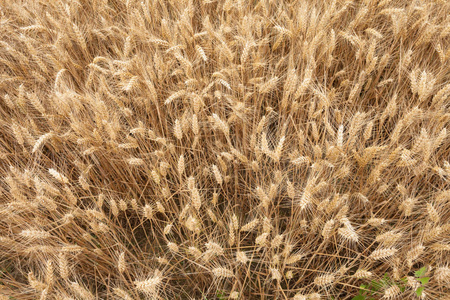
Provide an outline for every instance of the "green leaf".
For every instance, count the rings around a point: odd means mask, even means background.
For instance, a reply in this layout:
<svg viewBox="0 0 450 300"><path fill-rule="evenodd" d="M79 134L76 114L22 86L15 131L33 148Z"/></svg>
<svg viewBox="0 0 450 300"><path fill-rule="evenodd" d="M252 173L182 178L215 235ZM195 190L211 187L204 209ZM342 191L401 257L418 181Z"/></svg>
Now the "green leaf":
<svg viewBox="0 0 450 300"><path fill-rule="evenodd" d="M354 297L350 300L364 300L367 298L363 295L358 295Z"/></svg>
<svg viewBox="0 0 450 300"><path fill-rule="evenodd" d="M427 270L427 268L425 267L420 268L418 271L415 271L415 277L420 277L424 275L425 275L425 274Z"/></svg>
<svg viewBox="0 0 450 300"><path fill-rule="evenodd" d="M429 281L430 277L424 277L416 279L422 283L422 285L426 285Z"/></svg>
<svg viewBox="0 0 450 300"><path fill-rule="evenodd" d="M360 286L359 295L363 295L365 293L368 286L363 284L361 285Z"/></svg>
<svg viewBox="0 0 450 300"><path fill-rule="evenodd" d="M421 296L424 289L424 287L419 287L416 291L417 296Z"/></svg>
<svg viewBox="0 0 450 300"><path fill-rule="evenodd" d="M388 274L389 273L385 273L383 277L384 278L380 280L381 285L392 285L393 282L392 281Z"/></svg>
<svg viewBox="0 0 450 300"><path fill-rule="evenodd" d="M383 285L382 283L377 281L373 280L370 285L371 285L371 290L376 291L378 291Z"/></svg>
<svg viewBox="0 0 450 300"><path fill-rule="evenodd" d="M219 300L225 300L225 293L224 295L223 291L217 291L216 295L218 299Z"/></svg>

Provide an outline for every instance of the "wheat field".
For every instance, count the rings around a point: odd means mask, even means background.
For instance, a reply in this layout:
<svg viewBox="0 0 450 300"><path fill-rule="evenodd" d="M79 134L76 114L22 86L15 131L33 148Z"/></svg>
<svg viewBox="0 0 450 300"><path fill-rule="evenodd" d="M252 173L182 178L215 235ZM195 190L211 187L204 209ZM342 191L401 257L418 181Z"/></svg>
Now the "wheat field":
<svg viewBox="0 0 450 300"><path fill-rule="evenodd" d="M444 0L79 0L0 0L0 299L161 299L294 299L450 299L450 19L450 1Z"/></svg>

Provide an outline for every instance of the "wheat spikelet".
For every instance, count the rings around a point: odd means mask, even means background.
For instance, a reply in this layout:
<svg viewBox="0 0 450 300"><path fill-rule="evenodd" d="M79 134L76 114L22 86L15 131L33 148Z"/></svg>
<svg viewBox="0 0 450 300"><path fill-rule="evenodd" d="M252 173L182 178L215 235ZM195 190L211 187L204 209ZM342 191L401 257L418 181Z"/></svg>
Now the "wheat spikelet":
<svg viewBox="0 0 450 300"><path fill-rule="evenodd" d="M260 219L256 218L255 219L249 222L243 226L241 227L240 231L245 232L251 231L255 229L254 228L259 224L259 220Z"/></svg>
<svg viewBox="0 0 450 300"><path fill-rule="evenodd" d="M131 158L127 160L127 163L133 166L140 166L144 164L144 160L139 158Z"/></svg>
<svg viewBox="0 0 450 300"><path fill-rule="evenodd" d="M336 139L336 143L337 147L342 147L343 145L343 134L344 128L342 124L340 125L339 126Z"/></svg>
<svg viewBox="0 0 450 300"><path fill-rule="evenodd" d="M289 95L294 93L297 83L298 79L298 75L296 73L296 69L294 68L288 72L284 87L285 92Z"/></svg>
<svg viewBox="0 0 450 300"><path fill-rule="evenodd" d="M185 225L189 230L194 232L199 233L201 229L200 226L199 220L196 218L192 216L189 216L186 221L185 224Z"/></svg>
<svg viewBox="0 0 450 300"><path fill-rule="evenodd" d="M167 246L171 252L176 253L177 253L179 252L179 248L177 244L172 242L167 243Z"/></svg>
<svg viewBox="0 0 450 300"><path fill-rule="evenodd" d="M139 281L134 281L137 290L143 293L148 295L155 296L158 291L159 288L162 283L162 279L164 279L160 276L159 276L158 272L155 272L155 276L149 278L145 280Z"/></svg>
<svg viewBox="0 0 450 300"><path fill-rule="evenodd" d="M335 279L335 276L332 274L324 274L326 275L322 275L315 277L314 282L315 285L320 286L322 287L327 286L333 283Z"/></svg>
<svg viewBox="0 0 450 300"><path fill-rule="evenodd" d="M120 199L118 205L119 210L122 211L126 211L127 209L127 202L124 201L126 200Z"/></svg>
<svg viewBox="0 0 450 300"><path fill-rule="evenodd" d="M433 240L439 237L444 231L444 230L442 227L438 226L431 228L431 230L429 230L424 234L423 238L424 242L428 242ZM429 226L427 226L428 228L429 229Z"/></svg>
<svg viewBox="0 0 450 300"><path fill-rule="evenodd" d="M311 162L310 161L309 157L303 156L301 156L296 158L292 160L291 159L291 163L295 165L299 165L307 163Z"/></svg>
<svg viewBox="0 0 450 300"><path fill-rule="evenodd" d="M399 209L402 210L406 217L411 216L414 207L417 200L417 199L410 197L409 197L400 204Z"/></svg>
<svg viewBox="0 0 450 300"><path fill-rule="evenodd" d="M284 144L286 137L284 136L282 136L279 141L279 142L276 147L274 151L274 159L277 163L280 160Z"/></svg>
<svg viewBox="0 0 450 300"><path fill-rule="evenodd" d="M390 299L394 298L401 293L401 292L400 288L396 285L394 285L386 289L384 293L384 297L382 298Z"/></svg>
<svg viewBox="0 0 450 300"><path fill-rule="evenodd" d="M289 265L290 264L294 264L296 263L305 257L305 254L303 253L296 253L298 254L294 254L288 257L285 261L285 263Z"/></svg>
<svg viewBox="0 0 450 300"><path fill-rule="evenodd" d="M67 184L69 182L67 178L68 177L66 177L54 169L52 168L51 168L48 170L51 175L60 182L63 183Z"/></svg>
<svg viewBox="0 0 450 300"><path fill-rule="evenodd" d="M180 121L177 119L176 118L174 125L174 130L173 128L174 134L174 136L179 140L181 140L183 136L183 130Z"/></svg>
<svg viewBox="0 0 450 300"><path fill-rule="evenodd" d="M34 289L39 291L43 291L47 286L47 285L37 280L33 272L29 272L28 275L28 282L30 286Z"/></svg>
<svg viewBox="0 0 450 300"><path fill-rule="evenodd" d="M72 24L72 28L75 34L76 38L78 42L82 48L83 50L87 51L87 45L85 40L84 35L78 26L74 23Z"/></svg>
<svg viewBox="0 0 450 300"><path fill-rule="evenodd" d="M13 129L13 133L16 139L20 146L24 144L24 138L22 132L22 131L19 126L15 123L13 123L11 127Z"/></svg>
<svg viewBox="0 0 450 300"><path fill-rule="evenodd" d="M152 178L154 182L158 185L160 184L161 180L160 174L155 170L152 170L151 173Z"/></svg>
<svg viewBox="0 0 450 300"><path fill-rule="evenodd" d="M233 214L231 218L231 226L229 226L235 230L238 230L239 228L239 223L238 218L236 214Z"/></svg>
<svg viewBox="0 0 450 300"><path fill-rule="evenodd" d="M53 285L55 280L54 275L54 271L53 262L50 260L46 262L46 266L45 275L46 282L48 286L52 286Z"/></svg>
<svg viewBox="0 0 450 300"><path fill-rule="evenodd" d="M233 271L223 267L216 267L218 268L213 268L211 271L214 276L221 278L227 278L234 277Z"/></svg>
<svg viewBox="0 0 450 300"><path fill-rule="evenodd" d="M373 275L372 272L362 269L358 269L353 276L359 279L368 278L369 278Z"/></svg>
<svg viewBox="0 0 450 300"><path fill-rule="evenodd" d="M48 140L53 137L53 133L49 132L39 137L39 138L35 143L32 150L32 153L34 153L41 148L44 143Z"/></svg>
<svg viewBox="0 0 450 300"><path fill-rule="evenodd" d="M439 222L440 218L439 214L435 208L434 207L432 203L427 203L427 212L429 217L432 222L437 223Z"/></svg>
<svg viewBox="0 0 450 300"><path fill-rule="evenodd" d="M283 241L284 236L282 234L278 234L280 235L276 235L272 240L271 243L271 247L273 248L277 248L281 246Z"/></svg>
<svg viewBox="0 0 450 300"><path fill-rule="evenodd" d="M270 271L272 275L272 280L281 281L282 277L282 275L278 269L272 268L271 267Z"/></svg>
<svg viewBox="0 0 450 300"><path fill-rule="evenodd" d="M205 52L201 46L200 45L196 45L195 48L199 55L203 60L205 62L209 61L208 60L207 56L206 56Z"/></svg>
<svg viewBox="0 0 450 300"><path fill-rule="evenodd" d="M151 205L147 204L143 207L143 214L146 219L152 220L153 216L153 209Z"/></svg>
<svg viewBox="0 0 450 300"><path fill-rule="evenodd" d="M334 227L335 221L332 219L326 222L323 228L322 233L321 233L324 238L325 239L326 239L330 238Z"/></svg>
<svg viewBox="0 0 450 300"><path fill-rule="evenodd" d="M241 251L237 251L236 254L236 260L237 262L242 264L246 264L249 260L246 254L244 253L246 252Z"/></svg>
<svg viewBox="0 0 450 300"><path fill-rule="evenodd" d="M213 114L212 116L215 124L224 134L228 136L229 134L229 128L227 124L227 123L220 119L218 115L217 114Z"/></svg>
<svg viewBox="0 0 450 300"><path fill-rule="evenodd" d="M156 203L156 207L157 211L163 214L165 213L165 208L162 204L161 202L157 201Z"/></svg>
<svg viewBox="0 0 450 300"><path fill-rule="evenodd" d="M305 93L305 92L308 88L312 79L312 74L313 70L311 68L307 68L305 72L305 76L303 80L299 86L298 87L294 94L294 99L298 99L301 95Z"/></svg>
<svg viewBox="0 0 450 300"><path fill-rule="evenodd" d="M111 210L111 212L116 218L119 214L119 208L118 208L116 200L115 200L111 198L109 201L110 208Z"/></svg>
<svg viewBox="0 0 450 300"><path fill-rule="evenodd" d="M392 256L396 254L398 250L394 248L384 248L373 251L369 256L369 257L375 260L378 260L387 258Z"/></svg>
<svg viewBox="0 0 450 300"><path fill-rule="evenodd" d="M215 255L223 255L224 253L224 251L222 247L218 244L214 242L211 241L205 244L205 245L208 250L209 251L210 251Z"/></svg>
<svg viewBox="0 0 450 300"><path fill-rule="evenodd" d="M212 169L214 176L216 180L219 185L222 185L223 181L223 179L220 171L216 165L212 165Z"/></svg>
<svg viewBox="0 0 450 300"><path fill-rule="evenodd" d="M185 205L179 214L178 219L181 220L185 218L188 212L191 208L190 204L186 204L188 205Z"/></svg>
<svg viewBox="0 0 450 300"><path fill-rule="evenodd" d="M191 201L194 208L198 211L200 208L202 204L202 199L200 194L197 188L193 187L195 188L191 189Z"/></svg>
<svg viewBox="0 0 450 300"><path fill-rule="evenodd" d="M420 256L422 255L425 249L426 248L422 245L417 245L417 246L408 251L406 255L407 259L408 265L412 266L413 262Z"/></svg>
<svg viewBox="0 0 450 300"><path fill-rule="evenodd" d="M255 242L256 245L263 246L266 244L268 236L269 236L269 233L266 232L256 237Z"/></svg>
<svg viewBox="0 0 450 300"><path fill-rule="evenodd" d="M77 197L74 194L70 188L66 185L65 184L64 188L63 188L71 205L76 206L78 201Z"/></svg>
<svg viewBox="0 0 450 300"><path fill-rule="evenodd" d="M174 93L169 97L165 100L164 104L167 105L171 103L175 100L185 95L186 91L185 90L181 90L179 91Z"/></svg>
<svg viewBox="0 0 450 300"><path fill-rule="evenodd" d="M402 234L403 233L398 233L394 231L389 231L382 234L376 236L375 241L382 243L387 246L392 245L398 241L401 238Z"/></svg>
<svg viewBox="0 0 450 300"><path fill-rule="evenodd" d="M169 224L165 226L163 231L164 235L166 235L170 234L171 230L173 226L173 224Z"/></svg>
<svg viewBox="0 0 450 300"><path fill-rule="evenodd" d="M178 172L181 176L184 172L185 168L185 160L183 155L180 155L179 160L178 158L177 170L178 168Z"/></svg>
<svg viewBox="0 0 450 300"><path fill-rule="evenodd" d="M450 279L450 268L446 266L442 266L444 267L440 267L436 268L434 273L437 281L442 282L444 283L449 281Z"/></svg>
<svg viewBox="0 0 450 300"><path fill-rule="evenodd" d="M198 259L202 256L202 252L198 249L199 248L193 247L192 246L188 248L188 253L193 256L197 259Z"/></svg>
<svg viewBox="0 0 450 300"><path fill-rule="evenodd" d="M60 253L59 253L58 257L59 273L62 279L68 280L69 274L69 267L66 254L62 252Z"/></svg>
<svg viewBox="0 0 450 300"><path fill-rule="evenodd" d="M271 202L269 197L267 195L263 189L263 188L258 186L256 189L256 193L260 201L262 206L266 208L267 208L270 203Z"/></svg>
<svg viewBox="0 0 450 300"><path fill-rule="evenodd" d="M311 202L312 196L309 190L308 191L308 187L306 187L301 197L300 196L299 205L301 210L304 210Z"/></svg>
<svg viewBox="0 0 450 300"><path fill-rule="evenodd" d="M279 79L278 77L273 77L266 82L260 86L259 90L262 94L271 92L274 88L275 89L278 83Z"/></svg>
<svg viewBox="0 0 450 300"><path fill-rule="evenodd" d="M126 267L125 256L125 252L121 252L123 253L120 253L118 260L118 269L120 273L124 273L125 272L127 268Z"/></svg>
<svg viewBox="0 0 450 300"><path fill-rule="evenodd" d="M20 233L20 235L26 238L31 239L47 239L51 237L50 233L46 232L47 231L33 229L30 229L26 230L22 230Z"/></svg>
<svg viewBox="0 0 450 300"><path fill-rule="evenodd" d="M78 283L76 282L72 282L70 285L71 288L76 295L83 299L90 300L94 300L95 298L90 291L85 288Z"/></svg>
<svg viewBox="0 0 450 300"><path fill-rule="evenodd" d="M287 185L287 193L288 195L291 200L295 200L294 199L296 195L296 193L294 185L289 181L288 179L286 183Z"/></svg>

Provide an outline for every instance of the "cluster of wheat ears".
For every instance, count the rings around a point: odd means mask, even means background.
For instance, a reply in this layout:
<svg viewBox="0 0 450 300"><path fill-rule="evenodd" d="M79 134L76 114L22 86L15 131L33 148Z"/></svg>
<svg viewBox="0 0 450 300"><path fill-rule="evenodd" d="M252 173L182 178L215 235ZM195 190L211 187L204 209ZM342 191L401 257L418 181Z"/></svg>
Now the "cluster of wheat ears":
<svg viewBox="0 0 450 300"><path fill-rule="evenodd" d="M351 299L363 283L381 279L386 272L393 282L406 276L410 280L403 291L394 284L384 284L373 299L412 299L416 296L413 272L426 265L430 280L423 292L422 299L449 299L450 271L450 1L444 0L306 0L51 0L0 0L0 299Z"/></svg>

